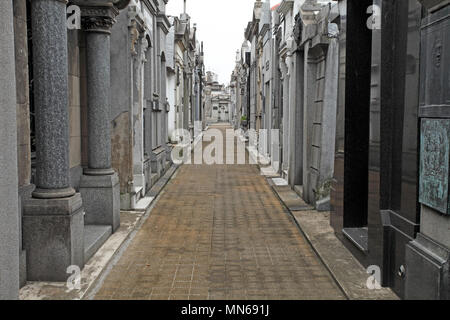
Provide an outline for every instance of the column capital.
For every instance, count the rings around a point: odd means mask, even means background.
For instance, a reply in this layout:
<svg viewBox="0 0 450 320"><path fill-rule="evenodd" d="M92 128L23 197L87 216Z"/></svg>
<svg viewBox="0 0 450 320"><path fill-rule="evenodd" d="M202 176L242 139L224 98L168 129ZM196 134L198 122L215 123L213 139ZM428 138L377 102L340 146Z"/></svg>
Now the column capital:
<svg viewBox="0 0 450 320"><path fill-rule="evenodd" d="M83 30L87 32L110 33L112 27L116 21L115 18L119 13L119 9L111 5L109 6L81 6L81 18L82 26Z"/></svg>

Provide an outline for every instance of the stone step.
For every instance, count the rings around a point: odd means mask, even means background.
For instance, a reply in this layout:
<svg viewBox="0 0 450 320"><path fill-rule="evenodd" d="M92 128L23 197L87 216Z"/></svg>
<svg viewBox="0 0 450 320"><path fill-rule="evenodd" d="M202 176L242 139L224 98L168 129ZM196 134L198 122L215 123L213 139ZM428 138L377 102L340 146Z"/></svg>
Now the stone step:
<svg viewBox="0 0 450 320"><path fill-rule="evenodd" d="M149 206L150 206L154 199L154 197L144 197L139 200L136 205L135 208L136 211L141 211L145 212Z"/></svg>
<svg viewBox="0 0 450 320"><path fill-rule="evenodd" d="M155 173L151 175L151 185L154 186L157 182L159 178L159 175Z"/></svg>
<svg viewBox="0 0 450 320"><path fill-rule="evenodd" d="M284 186L274 185L273 188L277 193L281 200L286 206L291 211L306 211L313 210L314 208L306 203L295 191L290 188L290 186Z"/></svg>
<svg viewBox="0 0 450 320"><path fill-rule="evenodd" d="M288 184L287 180L286 180L282 178L272 178L273 184L277 186L288 186Z"/></svg>
<svg viewBox="0 0 450 320"><path fill-rule="evenodd" d="M295 185L294 187L294 191L301 197L303 197L303 186L301 185Z"/></svg>
<svg viewBox="0 0 450 320"><path fill-rule="evenodd" d="M112 234L112 226L92 225L85 225L84 230L84 236L85 258L85 263L87 263L108 239Z"/></svg>

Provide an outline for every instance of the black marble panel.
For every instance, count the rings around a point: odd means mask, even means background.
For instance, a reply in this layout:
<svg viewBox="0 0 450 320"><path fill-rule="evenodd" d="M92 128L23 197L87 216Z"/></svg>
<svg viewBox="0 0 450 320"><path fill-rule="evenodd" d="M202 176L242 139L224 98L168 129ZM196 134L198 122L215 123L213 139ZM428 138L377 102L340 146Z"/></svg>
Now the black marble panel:
<svg viewBox="0 0 450 320"><path fill-rule="evenodd" d="M371 30L367 28L367 8L372 5L372 0L363 0L359 1L339 1L339 7L341 16L340 27L340 66L339 95L337 119L335 174L332 190L332 212L331 223L337 232L342 232L342 227L349 228L367 227L368 161L369 114L370 99L371 47L372 36Z"/></svg>
<svg viewBox="0 0 450 320"><path fill-rule="evenodd" d="M450 117L450 54L449 45L450 47L450 20L448 17L450 14L450 5L428 16L423 20L421 41L423 50L421 56L422 63L421 68L420 103L420 113L421 117Z"/></svg>
<svg viewBox="0 0 450 320"><path fill-rule="evenodd" d="M378 0L374 2L381 8L381 29L373 31L372 84L370 115L369 198L368 202L369 256L368 263L382 266L383 274L383 284L392 287L397 294L404 296L404 275L399 269L405 265L405 252L406 244L413 239L418 231L419 214L417 185L418 175L418 103L421 6L416 0L394 1Z"/></svg>

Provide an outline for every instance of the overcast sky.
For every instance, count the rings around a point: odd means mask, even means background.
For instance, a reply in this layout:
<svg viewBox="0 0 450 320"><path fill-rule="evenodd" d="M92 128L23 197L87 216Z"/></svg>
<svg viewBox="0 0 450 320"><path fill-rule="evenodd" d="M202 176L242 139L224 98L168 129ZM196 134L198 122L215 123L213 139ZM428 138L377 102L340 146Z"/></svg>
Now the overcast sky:
<svg viewBox="0 0 450 320"><path fill-rule="evenodd" d="M205 58L205 63L207 71L213 71L219 75L219 82L228 84L235 64L236 50L239 50L244 40L244 32L248 22L252 20L254 0L187 0L187 12L191 18L191 24L197 23L197 39L204 42ZM166 10L166 15L177 16L183 11L183 0L169 0ZM282 1L280 0L270 0L272 6Z"/></svg>

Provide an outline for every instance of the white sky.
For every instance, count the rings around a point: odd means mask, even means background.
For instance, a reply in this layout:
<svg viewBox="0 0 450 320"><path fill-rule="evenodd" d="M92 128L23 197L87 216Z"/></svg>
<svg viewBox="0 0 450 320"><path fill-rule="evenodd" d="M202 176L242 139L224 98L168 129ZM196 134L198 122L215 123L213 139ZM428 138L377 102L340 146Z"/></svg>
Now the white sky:
<svg viewBox="0 0 450 320"><path fill-rule="evenodd" d="M235 64L236 51L241 48L244 38L244 32L248 22L252 20L254 0L187 0L187 12L191 18L191 25L197 22L197 39L204 42L205 60L206 70L216 72L219 77L219 82L226 84L230 81L231 73L234 68ZM166 15L179 16L183 11L183 0L169 0L166 9ZM270 0L272 6L282 1L280 0Z"/></svg>

